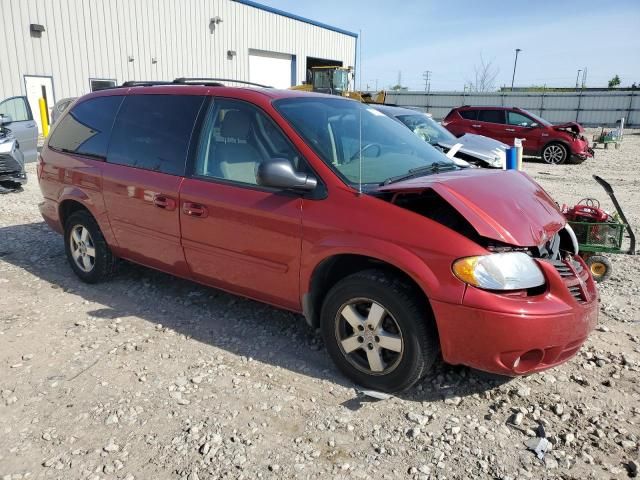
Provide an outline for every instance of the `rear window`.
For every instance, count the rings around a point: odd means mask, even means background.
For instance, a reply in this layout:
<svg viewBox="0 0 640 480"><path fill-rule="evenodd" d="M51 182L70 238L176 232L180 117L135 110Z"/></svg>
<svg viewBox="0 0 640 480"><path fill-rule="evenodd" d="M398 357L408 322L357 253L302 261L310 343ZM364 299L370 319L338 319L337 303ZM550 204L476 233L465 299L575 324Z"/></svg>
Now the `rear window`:
<svg viewBox="0 0 640 480"><path fill-rule="evenodd" d="M478 120L484 122L493 123L497 123L501 124L505 123L504 114L504 110L480 110L478 116Z"/></svg>
<svg viewBox="0 0 640 480"><path fill-rule="evenodd" d="M459 110L458 112L462 118L470 120L477 120L478 112L477 110Z"/></svg>
<svg viewBox="0 0 640 480"><path fill-rule="evenodd" d="M106 158L111 130L116 114L123 100L123 96L106 96L87 100L77 105L65 116L61 120L54 130L48 143L49 147L60 151L79 154L102 159Z"/></svg>
<svg viewBox="0 0 640 480"><path fill-rule="evenodd" d="M113 130L107 161L111 163L130 166L175 175L184 175L187 154L197 115L204 100L203 96L171 95L133 95L126 97L118 114Z"/></svg>

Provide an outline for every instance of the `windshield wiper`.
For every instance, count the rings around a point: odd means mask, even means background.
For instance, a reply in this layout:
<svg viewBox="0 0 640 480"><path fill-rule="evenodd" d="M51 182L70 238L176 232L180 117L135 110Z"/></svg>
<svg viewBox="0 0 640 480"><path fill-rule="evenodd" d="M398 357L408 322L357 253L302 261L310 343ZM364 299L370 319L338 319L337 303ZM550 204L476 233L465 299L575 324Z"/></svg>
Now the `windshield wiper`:
<svg viewBox="0 0 640 480"><path fill-rule="evenodd" d="M433 173L438 173L442 171L454 170L458 168L455 164L451 163L452 164L441 162L434 162L432 164L411 169L405 174L389 178L383 181L380 185L387 185L401 181Z"/></svg>

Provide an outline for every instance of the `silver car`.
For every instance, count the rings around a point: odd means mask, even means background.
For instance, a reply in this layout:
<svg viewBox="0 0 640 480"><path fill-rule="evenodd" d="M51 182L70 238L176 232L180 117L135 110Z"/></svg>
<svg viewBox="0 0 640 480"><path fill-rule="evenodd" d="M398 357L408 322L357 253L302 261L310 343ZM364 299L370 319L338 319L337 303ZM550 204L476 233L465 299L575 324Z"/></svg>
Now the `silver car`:
<svg viewBox="0 0 640 480"><path fill-rule="evenodd" d="M424 140L435 146L440 148L451 157L463 160L481 167L496 168L502 168L505 162L507 145L491 138L473 134L466 134L460 138L456 137L433 119L430 115L413 109L398 107L378 105L372 105L373 108L403 124Z"/></svg>
<svg viewBox="0 0 640 480"><path fill-rule="evenodd" d="M38 127L34 120L32 112L27 99L25 96L16 96L0 101L0 115L4 115L4 128L9 130L17 141L19 145L19 149L22 153L25 162L34 162L37 158Z"/></svg>
<svg viewBox="0 0 640 480"><path fill-rule="evenodd" d="M26 184L27 178L24 166L24 157L19 147L19 143L11 131L5 126L10 119L0 113L0 194L18 191L22 191L22 185Z"/></svg>

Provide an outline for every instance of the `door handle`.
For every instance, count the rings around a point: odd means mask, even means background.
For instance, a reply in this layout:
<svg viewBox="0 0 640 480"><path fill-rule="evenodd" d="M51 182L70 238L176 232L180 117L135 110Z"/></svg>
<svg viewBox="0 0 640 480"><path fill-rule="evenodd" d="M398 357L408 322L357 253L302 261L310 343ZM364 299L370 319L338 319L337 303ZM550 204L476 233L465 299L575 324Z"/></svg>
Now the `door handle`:
<svg viewBox="0 0 640 480"><path fill-rule="evenodd" d="M508 128L504 129L509 132L515 132L515 129Z"/></svg>
<svg viewBox="0 0 640 480"><path fill-rule="evenodd" d="M153 199L153 203L156 207L161 208L165 210L171 211L175 210L176 206L176 201L170 197L160 194L156 194Z"/></svg>
<svg viewBox="0 0 640 480"><path fill-rule="evenodd" d="M202 218L206 218L208 216L208 212L207 208L203 205L197 203L189 202L184 202L182 210L185 215Z"/></svg>
<svg viewBox="0 0 640 480"><path fill-rule="evenodd" d="M481 125L477 124L472 124L471 126L474 128L481 128Z"/></svg>

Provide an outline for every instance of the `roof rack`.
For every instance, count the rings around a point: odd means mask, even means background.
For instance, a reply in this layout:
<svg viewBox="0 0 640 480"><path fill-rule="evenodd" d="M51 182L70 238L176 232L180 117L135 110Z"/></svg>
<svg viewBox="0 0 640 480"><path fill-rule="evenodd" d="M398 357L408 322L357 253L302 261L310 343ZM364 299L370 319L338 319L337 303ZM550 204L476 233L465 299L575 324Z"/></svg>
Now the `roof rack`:
<svg viewBox="0 0 640 480"><path fill-rule="evenodd" d="M172 82L162 81L124 81L120 87L129 87L142 86L163 85L168 85L172 84Z"/></svg>
<svg viewBox="0 0 640 480"><path fill-rule="evenodd" d="M240 80L219 78L195 78L182 77L174 79L173 81L155 81L138 80L126 81L121 84L120 87L157 86L162 85L194 85L218 87L222 87L226 86L222 82L232 82L245 85L250 85L265 88L273 88L273 87L252 82Z"/></svg>
<svg viewBox="0 0 640 480"><path fill-rule="evenodd" d="M264 88L273 88L272 86L246 81L234 79L218 78L194 78L180 77L182 78L177 78L172 82L175 84L203 84L203 82L230 82L237 83L245 85L250 85L259 87ZM223 84L219 83L215 86L224 86Z"/></svg>

